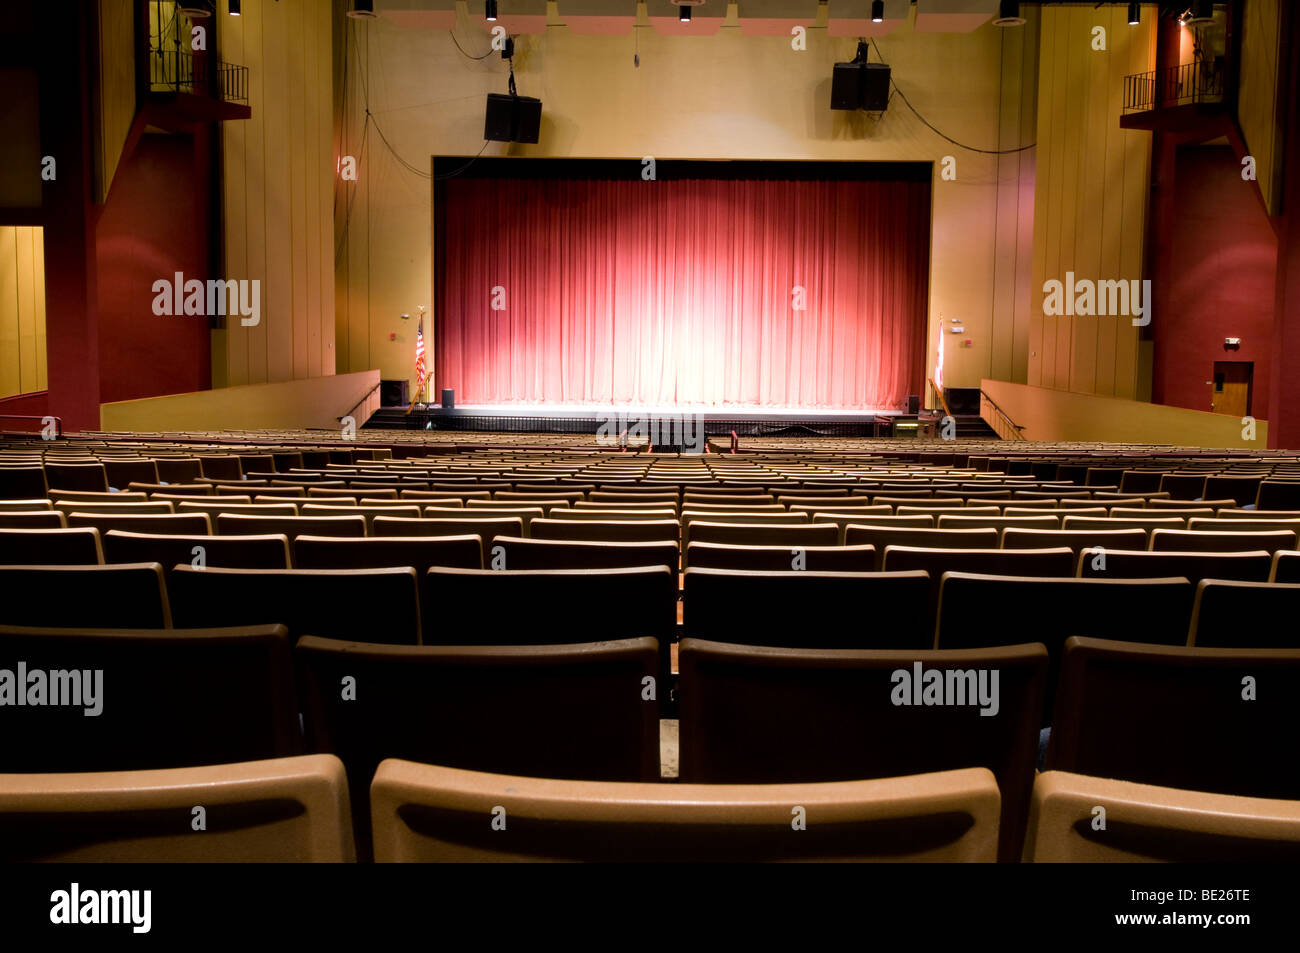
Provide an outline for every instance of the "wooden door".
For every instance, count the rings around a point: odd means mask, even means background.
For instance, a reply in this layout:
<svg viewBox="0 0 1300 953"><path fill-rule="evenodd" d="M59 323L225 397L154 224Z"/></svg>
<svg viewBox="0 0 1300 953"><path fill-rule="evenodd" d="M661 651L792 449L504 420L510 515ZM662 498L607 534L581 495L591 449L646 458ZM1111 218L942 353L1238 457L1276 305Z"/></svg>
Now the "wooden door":
<svg viewBox="0 0 1300 953"><path fill-rule="evenodd" d="M1250 416L1253 381L1253 362L1226 362L1215 362L1211 409L1217 413L1239 417Z"/></svg>

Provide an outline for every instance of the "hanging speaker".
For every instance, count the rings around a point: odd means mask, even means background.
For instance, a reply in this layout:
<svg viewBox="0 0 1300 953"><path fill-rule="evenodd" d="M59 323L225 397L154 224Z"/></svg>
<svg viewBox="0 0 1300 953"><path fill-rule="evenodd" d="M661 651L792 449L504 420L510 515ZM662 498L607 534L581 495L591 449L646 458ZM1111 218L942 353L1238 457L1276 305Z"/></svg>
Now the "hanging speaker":
<svg viewBox="0 0 1300 953"><path fill-rule="evenodd" d="M491 141L537 143L539 138L542 103L540 99L504 94L488 94L487 101L484 138Z"/></svg>

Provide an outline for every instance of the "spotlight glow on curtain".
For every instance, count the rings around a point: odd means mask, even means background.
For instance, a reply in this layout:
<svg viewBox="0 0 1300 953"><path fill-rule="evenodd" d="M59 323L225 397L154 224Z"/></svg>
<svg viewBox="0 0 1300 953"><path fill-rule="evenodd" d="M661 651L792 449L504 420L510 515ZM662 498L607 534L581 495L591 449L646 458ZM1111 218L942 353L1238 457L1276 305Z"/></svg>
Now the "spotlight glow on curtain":
<svg viewBox="0 0 1300 953"><path fill-rule="evenodd" d="M447 181L442 194L435 344L437 386L455 388L460 403L680 404L872 410L895 408L907 393L921 393L926 339L930 190L928 181L685 179L663 181L469 177Z"/></svg>

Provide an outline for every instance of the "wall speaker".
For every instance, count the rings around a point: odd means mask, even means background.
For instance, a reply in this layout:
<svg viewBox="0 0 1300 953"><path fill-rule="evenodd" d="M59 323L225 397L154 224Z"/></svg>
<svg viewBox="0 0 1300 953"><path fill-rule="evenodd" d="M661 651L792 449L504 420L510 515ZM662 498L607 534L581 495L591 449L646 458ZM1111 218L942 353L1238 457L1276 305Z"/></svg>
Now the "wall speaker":
<svg viewBox="0 0 1300 953"><path fill-rule="evenodd" d="M919 415L920 411L920 396L914 394L906 396L906 413L909 415Z"/></svg>
<svg viewBox="0 0 1300 953"><path fill-rule="evenodd" d="M454 409L454 389L448 388L444 388L441 392L441 408L445 411Z"/></svg>
<svg viewBox="0 0 1300 953"><path fill-rule="evenodd" d="M510 141L536 144L539 140L542 103L540 99L502 94L488 94L487 101L484 138L491 141Z"/></svg>
<svg viewBox="0 0 1300 953"><path fill-rule="evenodd" d="M405 378L395 380L381 380L381 407L406 407L409 402L408 386L409 382Z"/></svg>
<svg viewBox="0 0 1300 953"><path fill-rule="evenodd" d="M856 62L836 63L833 68L831 109L854 110L884 111L888 106L891 69L887 64Z"/></svg>

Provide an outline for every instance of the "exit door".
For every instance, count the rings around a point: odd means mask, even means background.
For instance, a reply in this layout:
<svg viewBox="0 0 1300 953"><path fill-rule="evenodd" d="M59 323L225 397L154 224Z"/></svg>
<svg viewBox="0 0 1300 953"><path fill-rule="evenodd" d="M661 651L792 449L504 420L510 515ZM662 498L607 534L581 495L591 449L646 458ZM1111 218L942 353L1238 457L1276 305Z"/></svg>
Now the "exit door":
<svg viewBox="0 0 1300 953"><path fill-rule="evenodd" d="M1253 381L1253 362L1216 362L1214 364L1213 390L1211 400L1211 410L1217 413L1239 417L1249 416L1251 412Z"/></svg>

